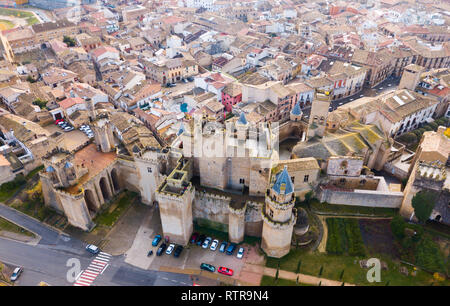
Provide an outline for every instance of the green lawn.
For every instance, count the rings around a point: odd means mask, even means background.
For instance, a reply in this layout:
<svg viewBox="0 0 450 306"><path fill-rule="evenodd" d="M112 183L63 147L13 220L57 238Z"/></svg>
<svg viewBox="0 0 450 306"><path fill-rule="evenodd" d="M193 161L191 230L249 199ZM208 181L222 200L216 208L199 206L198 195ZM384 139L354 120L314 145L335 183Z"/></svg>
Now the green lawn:
<svg viewBox="0 0 450 306"><path fill-rule="evenodd" d="M0 8L0 15L8 16L12 16L11 15L16 17L25 18L34 17L34 14L30 12L26 11L17 10L4 8Z"/></svg>
<svg viewBox="0 0 450 306"><path fill-rule="evenodd" d="M343 255L332 255L314 252L315 253L299 250L291 250L291 252L280 260L280 269L289 271L296 272L298 261L301 260L300 273L318 276L321 267L323 267L321 277L329 279L341 281L340 277L344 269L342 281L358 285L386 285L387 281L392 286L421 286L430 285L434 282L432 275L423 271L417 271L417 276L406 276L398 272L400 265L383 256L370 255L366 259L373 257L379 258L387 263L389 270L381 270L381 283L368 283L366 276L368 269L362 269L359 265L360 258ZM268 258L266 264L268 267L277 268L278 259L272 258ZM439 283L443 285L450 285L450 281ZM411 272L412 268L407 266L408 270Z"/></svg>
<svg viewBox="0 0 450 306"><path fill-rule="evenodd" d="M118 219L135 200L136 200L137 194L133 192L127 191L122 194L109 206L103 211L95 217L94 221L97 225L101 225L109 227L113 226Z"/></svg>
<svg viewBox="0 0 450 306"><path fill-rule="evenodd" d="M4 24L7 29L11 29L15 26L14 23L9 20L1 19L0 20L0 24Z"/></svg>
<svg viewBox="0 0 450 306"><path fill-rule="evenodd" d="M344 205L340 205L325 203L327 202L321 203L316 199L312 199L310 205L310 209L314 212L325 214L333 214L345 216L358 215L376 216L385 217L391 217L397 214L397 209L388 208L370 207L365 207ZM300 204L301 207L305 204Z"/></svg>
<svg viewBox="0 0 450 306"><path fill-rule="evenodd" d="M21 174L17 175L15 179L13 181L5 183L0 186L0 202L3 202L9 199L22 187L26 184L28 180L32 179L39 171L43 169L43 165L37 167L28 173L25 177Z"/></svg>
<svg viewBox="0 0 450 306"><path fill-rule="evenodd" d="M34 237L34 234L11 222L5 219L0 217L0 231L4 230L5 231L21 234L31 237Z"/></svg>
<svg viewBox="0 0 450 306"><path fill-rule="evenodd" d="M26 180L24 176L20 174L19 173L14 180L3 184L0 187L0 202L3 202L7 200L13 196L20 188L26 184Z"/></svg>

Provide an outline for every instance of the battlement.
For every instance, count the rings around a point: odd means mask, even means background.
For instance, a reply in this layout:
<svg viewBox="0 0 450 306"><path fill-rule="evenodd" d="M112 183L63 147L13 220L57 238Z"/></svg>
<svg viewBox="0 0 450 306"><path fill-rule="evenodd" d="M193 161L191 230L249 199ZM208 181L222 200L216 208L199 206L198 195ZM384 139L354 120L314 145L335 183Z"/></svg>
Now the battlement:
<svg viewBox="0 0 450 306"><path fill-rule="evenodd" d="M445 180L447 175L446 170L446 166L442 163L440 161L428 162L420 161L418 166L417 169L417 174L420 178L438 182L441 182Z"/></svg>
<svg viewBox="0 0 450 306"><path fill-rule="evenodd" d="M264 223L270 226L270 228L280 230L287 230L292 229L296 222L297 216L297 212L295 208L292 211L292 215L290 219L288 221L284 222L280 222L271 220L267 215L266 215L264 207L261 212Z"/></svg>

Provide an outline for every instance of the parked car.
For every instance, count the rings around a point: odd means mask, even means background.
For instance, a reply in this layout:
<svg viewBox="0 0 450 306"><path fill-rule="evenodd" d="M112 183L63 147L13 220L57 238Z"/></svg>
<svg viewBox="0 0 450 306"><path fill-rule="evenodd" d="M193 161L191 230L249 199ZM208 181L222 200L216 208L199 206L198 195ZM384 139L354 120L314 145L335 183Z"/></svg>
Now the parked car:
<svg viewBox="0 0 450 306"><path fill-rule="evenodd" d="M73 130L75 129L71 126L66 126L64 129L65 132L68 132Z"/></svg>
<svg viewBox="0 0 450 306"><path fill-rule="evenodd" d="M57 125L62 126L60 125L66 124L65 121L62 120L58 122Z"/></svg>
<svg viewBox="0 0 450 306"><path fill-rule="evenodd" d="M218 269L218 273L224 274L225 275L232 276L233 274L233 270L225 267L219 267Z"/></svg>
<svg viewBox="0 0 450 306"><path fill-rule="evenodd" d="M206 263L202 263L200 266L200 269L208 271L214 273L215 271L215 267L212 265Z"/></svg>
<svg viewBox="0 0 450 306"><path fill-rule="evenodd" d="M161 240L162 239L161 234L160 236L159 234L155 236L152 242L152 246L157 246Z"/></svg>
<svg viewBox="0 0 450 306"><path fill-rule="evenodd" d="M100 251L100 249L96 246L92 244L88 244L86 247L86 250L91 253L95 255L99 253Z"/></svg>
<svg viewBox="0 0 450 306"><path fill-rule="evenodd" d="M220 252L224 253L226 250L228 243L225 241L223 241L220 246L219 249Z"/></svg>
<svg viewBox="0 0 450 306"><path fill-rule="evenodd" d="M228 247L226 251L226 254L229 255L233 255L234 251L236 247L236 245L232 243L228 246Z"/></svg>
<svg viewBox="0 0 450 306"><path fill-rule="evenodd" d="M203 243L206 237L206 236L202 234L202 235L199 236L197 242L195 243L199 246L201 246Z"/></svg>
<svg viewBox="0 0 450 306"><path fill-rule="evenodd" d="M58 119L54 121L56 122L55 123L56 125L62 121L64 120L62 119Z"/></svg>
<svg viewBox="0 0 450 306"><path fill-rule="evenodd" d="M199 234L196 232L194 233L193 233L190 239L190 243L192 243L192 244L196 242L197 239Z"/></svg>
<svg viewBox="0 0 450 306"><path fill-rule="evenodd" d="M183 83L187 83L188 81L188 80L183 78L182 81Z"/></svg>
<svg viewBox="0 0 450 306"><path fill-rule="evenodd" d="M178 245L175 249L174 253L174 257L177 257L175 258L179 257L184 248L182 247L184 246Z"/></svg>
<svg viewBox="0 0 450 306"><path fill-rule="evenodd" d="M210 250L215 251L217 248L219 243L220 242L216 239L212 241L210 248Z"/></svg>
<svg viewBox="0 0 450 306"><path fill-rule="evenodd" d="M175 247L175 243L174 245L173 243L169 245L166 251L166 254L169 255L172 253Z"/></svg>
<svg viewBox="0 0 450 306"><path fill-rule="evenodd" d="M10 278L11 281L16 281L19 277L23 271L23 268L21 267L16 267L13 272Z"/></svg>
<svg viewBox="0 0 450 306"><path fill-rule="evenodd" d="M244 254L244 248L242 247L240 247L237 253L237 257L238 259L242 259L242 258Z"/></svg>
<svg viewBox="0 0 450 306"><path fill-rule="evenodd" d="M202 245L202 248L206 249L206 247L207 249L210 243L211 243L212 239L211 237L207 237L204 241Z"/></svg>
<svg viewBox="0 0 450 306"><path fill-rule="evenodd" d="M158 249L156 254L157 256L161 256L162 254L165 250L167 246L165 243L162 243Z"/></svg>
<svg viewBox="0 0 450 306"><path fill-rule="evenodd" d="M190 82L194 81L194 78L192 77L187 77L186 79Z"/></svg>

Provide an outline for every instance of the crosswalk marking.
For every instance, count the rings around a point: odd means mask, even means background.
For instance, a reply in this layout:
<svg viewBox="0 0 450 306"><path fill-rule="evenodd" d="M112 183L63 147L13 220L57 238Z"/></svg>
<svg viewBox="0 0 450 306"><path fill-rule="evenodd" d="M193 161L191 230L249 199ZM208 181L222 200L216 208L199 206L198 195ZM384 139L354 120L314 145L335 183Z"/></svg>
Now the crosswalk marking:
<svg viewBox="0 0 450 306"><path fill-rule="evenodd" d="M82 274L88 274L89 275L96 276L100 273L94 272L96 273L87 270Z"/></svg>
<svg viewBox="0 0 450 306"><path fill-rule="evenodd" d="M87 269L81 273L76 281L72 286L89 286L93 283L100 273L102 273L107 268L109 260L112 258L112 255L104 252L100 252L96 257L96 258L92 260Z"/></svg>

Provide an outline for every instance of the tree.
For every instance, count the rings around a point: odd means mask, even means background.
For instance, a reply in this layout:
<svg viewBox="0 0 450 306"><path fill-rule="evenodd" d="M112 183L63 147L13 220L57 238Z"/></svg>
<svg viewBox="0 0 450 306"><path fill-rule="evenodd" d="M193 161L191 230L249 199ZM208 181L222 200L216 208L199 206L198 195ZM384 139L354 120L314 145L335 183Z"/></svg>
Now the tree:
<svg viewBox="0 0 450 306"><path fill-rule="evenodd" d="M29 75L27 78L27 81L31 83L35 83L36 81L33 77Z"/></svg>
<svg viewBox="0 0 450 306"><path fill-rule="evenodd" d="M390 225L392 233L396 239L401 240L405 237L405 231L406 223L402 217L398 215L396 215L391 221Z"/></svg>
<svg viewBox="0 0 450 306"><path fill-rule="evenodd" d="M47 101L42 100L38 98L39 99L37 99L34 101L33 102L34 105L38 105L41 109L44 109L46 107Z"/></svg>
<svg viewBox="0 0 450 306"><path fill-rule="evenodd" d="M299 260L297 266L296 272L297 274L300 273L301 261L302 260Z"/></svg>
<svg viewBox="0 0 450 306"><path fill-rule="evenodd" d="M70 47L74 47L76 44L75 40L72 38L68 36L64 36L63 41L65 43Z"/></svg>
<svg viewBox="0 0 450 306"><path fill-rule="evenodd" d="M407 143L410 144L417 142L417 138L416 134L412 133L413 132L409 132L404 134L399 137L399 140Z"/></svg>
<svg viewBox="0 0 450 306"><path fill-rule="evenodd" d="M424 223L428 220L435 205L435 194L432 193L428 191L419 191L412 199L412 206L414 209L415 216L418 218L419 222Z"/></svg>

